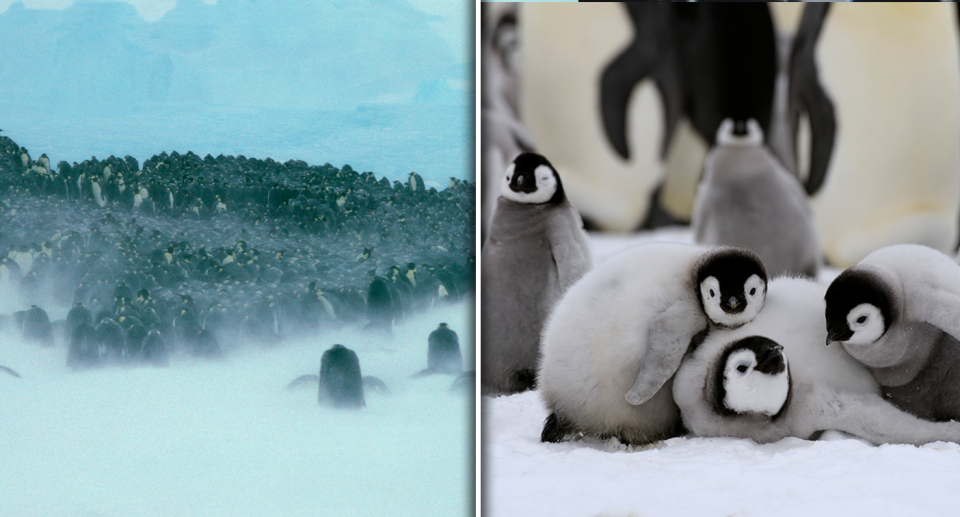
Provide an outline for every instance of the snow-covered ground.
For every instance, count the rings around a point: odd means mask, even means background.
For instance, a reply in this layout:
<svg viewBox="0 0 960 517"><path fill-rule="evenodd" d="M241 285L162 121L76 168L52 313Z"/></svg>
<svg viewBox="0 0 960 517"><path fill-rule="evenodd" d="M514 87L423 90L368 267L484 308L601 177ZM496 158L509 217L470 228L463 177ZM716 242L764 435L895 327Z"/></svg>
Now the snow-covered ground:
<svg viewBox="0 0 960 517"><path fill-rule="evenodd" d="M485 515L490 517L542 515L561 516L797 516L868 515L872 516L955 515L960 504L960 444L939 442L920 447L905 445L874 446L830 432L820 442L791 438L763 446L744 439L679 437L644 447L626 447L614 439L606 441L589 438L553 444L540 443L540 435L547 414L536 391L516 395L482 398L482 501ZM595 266L620 249L640 241L658 240L692 242L688 230L668 229L631 239L592 235ZM828 283L838 272L827 268L818 280Z"/></svg>
<svg viewBox="0 0 960 517"><path fill-rule="evenodd" d="M449 392L454 376L437 375L411 380L410 375L426 367L427 336L442 321L458 332L467 370L475 365L472 304L436 308L397 325L392 342L346 330L269 349L252 346L232 351L223 362L201 361L175 355L169 368L121 367L75 372L65 366L66 347L42 349L5 334L0 339L0 364L18 371L19 380L0 371L0 516L121 516L468 515L473 512L474 393ZM377 376L389 386L390 394L366 391L366 407L356 411L319 407L316 386L290 390L285 386L298 375L318 373L321 353L336 342L356 350L363 375Z"/></svg>

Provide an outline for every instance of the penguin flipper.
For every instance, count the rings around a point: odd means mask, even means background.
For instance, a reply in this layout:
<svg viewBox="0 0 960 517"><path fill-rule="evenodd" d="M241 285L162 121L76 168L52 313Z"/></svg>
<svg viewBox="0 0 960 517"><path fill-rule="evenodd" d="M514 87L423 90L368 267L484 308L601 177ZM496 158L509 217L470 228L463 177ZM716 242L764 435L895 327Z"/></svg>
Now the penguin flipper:
<svg viewBox="0 0 960 517"><path fill-rule="evenodd" d="M625 49L605 67L601 75L600 86L600 105L604 131L611 145L622 158L629 159L626 135L626 109L635 85L646 77L651 75L658 61L659 48L655 36L655 21L663 18L657 15L666 8L652 4L637 3L626 5L634 25L635 35L629 46ZM649 13L653 16L643 16Z"/></svg>
<svg viewBox="0 0 960 517"><path fill-rule="evenodd" d="M815 58L816 42L829 8L829 2L819 4L806 4L791 54L791 103L794 107L792 126L795 143L801 111L806 113L810 124L811 140L809 172L804 186L809 195L815 194L824 183L836 136L836 119L833 103L819 81Z"/></svg>
<svg viewBox="0 0 960 517"><path fill-rule="evenodd" d="M651 321L647 338L647 349L641 363L640 370L633 386L624 396L631 405L640 405L652 398L676 372L694 337L707 327L707 320L699 308L691 307L689 302L676 301Z"/></svg>
<svg viewBox="0 0 960 517"><path fill-rule="evenodd" d="M0 371L6 372L12 376L17 378L21 378L21 377L17 372L10 368L5 366L0 366Z"/></svg>
<svg viewBox="0 0 960 517"><path fill-rule="evenodd" d="M583 230L581 229L582 223L574 208L571 206L567 208L572 211L572 217L556 218L550 221L547 230L553 261L561 291L564 292L586 274L592 267L592 259L588 243Z"/></svg>
<svg viewBox="0 0 960 517"><path fill-rule="evenodd" d="M937 441L949 441L960 444L960 423L952 421L948 422L934 422L920 419L899 409L875 394L867 394L843 391L824 395L824 403L819 411L818 429L830 429L846 432L876 444L898 443L920 445Z"/></svg>

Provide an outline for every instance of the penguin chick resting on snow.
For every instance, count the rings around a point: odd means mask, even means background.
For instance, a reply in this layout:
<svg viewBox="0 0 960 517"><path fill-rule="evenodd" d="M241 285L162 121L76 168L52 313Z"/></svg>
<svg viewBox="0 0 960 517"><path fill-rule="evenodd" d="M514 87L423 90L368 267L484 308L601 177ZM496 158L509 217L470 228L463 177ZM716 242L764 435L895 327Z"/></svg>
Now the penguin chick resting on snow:
<svg viewBox="0 0 960 517"><path fill-rule="evenodd" d="M847 353L868 367L888 400L898 407L921 418L937 421L960 420L960 290L960 267L948 256L934 249L918 245L895 245L875 251L837 277L826 292L826 310L827 344L838 341Z"/></svg>
<svg viewBox="0 0 960 517"><path fill-rule="evenodd" d="M921 420L897 408L880 397L878 386L865 368L838 347L827 348L822 345L825 335L821 301L825 289L822 285L801 279L782 277L771 281L763 311L751 322L735 330L719 329L711 331L701 344L684 359L673 381L673 395L681 412L684 426L694 435L750 438L761 443L773 442L789 436L809 439L826 430L842 431L876 444L895 443L921 444L942 440L960 443L960 422L937 423Z"/></svg>
<svg viewBox="0 0 960 517"><path fill-rule="evenodd" d="M574 431L604 437L613 436L627 444L641 444L678 435L679 413L671 395L670 382L690 344L710 327L737 327L755 318L765 301L767 276L763 265L755 253L745 248L728 246L710 247L671 243L653 243L634 247L615 255L571 288L554 310L543 333L538 389L549 413L540 440L555 443Z"/></svg>

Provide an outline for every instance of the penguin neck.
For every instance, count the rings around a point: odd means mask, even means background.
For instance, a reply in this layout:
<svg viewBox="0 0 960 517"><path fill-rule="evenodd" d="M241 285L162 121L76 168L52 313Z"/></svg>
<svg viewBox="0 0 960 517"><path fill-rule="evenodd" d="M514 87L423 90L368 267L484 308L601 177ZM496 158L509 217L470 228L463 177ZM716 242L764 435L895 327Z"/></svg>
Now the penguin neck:
<svg viewBox="0 0 960 517"><path fill-rule="evenodd" d="M928 364L937 345L945 333L938 328L924 322L909 322L891 329L870 347L878 352L864 357L871 362L861 361L868 365L873 364L883 365L869 368L875 379L881 386L892 387L901 386L913 380Z"/></svg>
<svg viewBox="0 0 960 517"><path fill-rule="evenodd" d="M543 225L550 216L557 210L572 208L566 199L558 203L546 203L534 204L520 203L500 197L491 224L491 237L498 241L504 236L508 236L512 239L526 239L541 234L543 230Z"/></svg>

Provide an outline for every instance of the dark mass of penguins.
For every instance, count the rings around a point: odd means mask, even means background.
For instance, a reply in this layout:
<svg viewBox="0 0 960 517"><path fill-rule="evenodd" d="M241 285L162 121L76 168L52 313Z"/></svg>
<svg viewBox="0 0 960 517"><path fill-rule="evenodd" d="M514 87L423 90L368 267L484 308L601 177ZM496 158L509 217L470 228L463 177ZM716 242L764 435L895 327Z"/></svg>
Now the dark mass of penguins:
<svg viewBox="0 0 960 517"><path fill-rule="evenodd" d="M68 344L67 364L78 369L116 362L166 364L169 354L179 351L200 357L219 357L241 341L271 346L290 336L315 335L347 325L389 335L393 324L420 310L473 297L475 286L475 184L452 178L444 190L429 189L415 172L403 183L344 168L232 156L161 153L140 164L131 156L60 163L52 169L46 154L36 159L9 138L0 136L0 289L19 294L25 310L0 317L0 328L19 330L25 339L43 345ZM65 320L51 322L43 303L72 307Z"/></svg>

